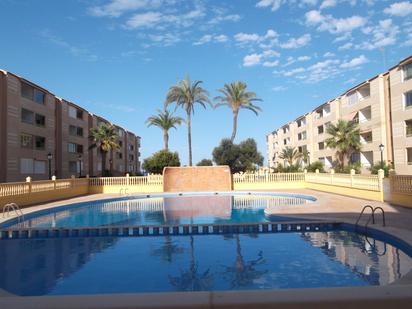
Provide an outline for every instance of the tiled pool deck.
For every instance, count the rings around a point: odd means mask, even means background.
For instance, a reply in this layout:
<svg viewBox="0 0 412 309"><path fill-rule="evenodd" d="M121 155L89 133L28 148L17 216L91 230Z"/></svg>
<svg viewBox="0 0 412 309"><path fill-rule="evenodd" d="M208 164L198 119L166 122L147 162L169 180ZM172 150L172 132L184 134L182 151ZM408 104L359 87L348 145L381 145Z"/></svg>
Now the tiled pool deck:
<svg viewBox="0 0 412 309"><path fill-rule="evenodd" d="M82 296L75 299L69 296L59 297L6 297L11 295L0 293L0 307L4 308L19 308L23 306L27 308L164 308L257 308L271 308L276 305L284 305L288 308L299 308L303 306L307 308L327 308L337 301L344 307L355 308L359 307L366 308L372 305L376 308L408 308L412 299L412 271L396 282L397 285L379 287L328 289L296 289L292 291L277 291L223 292L169 293L162 299L155 295L124 295ZM376 212L376 223L373 228L393 235L412 246L412 209L391 205L387 203L377 202L353 198L305 189L296 189L292 190L270 191L275 192L299 193L317 197L317 202L299 206L283 206L267 210L268 213L291 217L293 221L299 222L300 218L317 222L342 222L351 224L355 223L363 206L367 205L383 207L386 215L386 226L382 227L381 214ZM31 212L69 204L108 198L118 197L120 195L110 194L95 194L44 204L23 209L24 214ZM365 215L361 223L366 223L369 216ZM0 223L8 219L0 216ZM142 305L135 306L136 302ZM67 299L68 304L62 299Z"/></svg>

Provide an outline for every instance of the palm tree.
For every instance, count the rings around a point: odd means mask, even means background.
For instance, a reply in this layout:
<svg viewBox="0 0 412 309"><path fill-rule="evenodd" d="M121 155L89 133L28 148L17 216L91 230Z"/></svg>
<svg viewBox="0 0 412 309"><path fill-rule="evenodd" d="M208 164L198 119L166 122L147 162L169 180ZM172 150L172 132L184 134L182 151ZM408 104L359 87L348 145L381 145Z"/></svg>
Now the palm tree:
<svg viewBox="0 0 412 309"><path fill-rule="evenodd" d="M296 161L302 157L302 153L299 152L298 149L287 146L281 151L280 155L279 153L279 158L287 161L290 167L291 166L294 164L295 160Z"/></svg>
<svg viewBox="0 0 412 309"><path fill-rule="evenodd" d="M158 114L150 117L146 120L146 125L147 123L148 127L153 126L151 125L156 126L162 129L163 131L164 145L164 149L167 150L169 149L168 145L169 137L168 131L172 128L176 129L176 125L180 125L183 121L184 122L183 118L179 117L174 117L172 112L171 114L167 109L163 110L158 110Z"/></svg>
<svg viewBox="0 0 412 309"><path fill-rule="evenodd" d="M326 133L331 136L325 140L326 146L330 148L336 149L336 153L338 158L339 163L343 168L344 166L346 158L349 162L349 159L354 152L360 151L361 147L360 136L360 130L358 124L352 121L338 120L337 124L329 124L326 129Z"/></svg>
<svg viewBox="0 0 412 309"><path fill-rule="evenodd" d="M106 123L100 123L97 127L90 130L90 138L93 142L90 146L91 149L97 147L101 154L102 160L102 175L104 175L106 168L106 162L107 152L115 150L120 148L117 140L118 136L116 129L113 125Z"/></svg>
<svg viewBox="0 0 412 309"><path fill-rule="evenodd" d="M262 111L259 107L253 104L253 102L260 101L262 99L257 98L255 92L250 92L246 91L247 84L241 81L236 81L229 84L225 84L224 87L218 90L224 96L218 96L215 98L219 103L215 105L215 108L221 106L227 106L232 109L233 115L233 128L231 137L231 141L233 144L237 131L237 122L238 116L240 109L247 109L253 112L258 116L258 111Z"/></svg>
<svg viewBox="0 0 412 309"><path fill-rule="evenodd" d="M184 109L187 115L188 137L189 159L189 166L192 166L192 156L191 133L191 116L194 112L195 102L206 108L206 103L211 105L208 95L209 95L207 91L201 87L202 81L195 81L191 82L190 77L185 77L187 78L181 81L176 85L171 86L168 91L166 98L165 104L166 106L174 102L176 103L176 107L180 106Z"/></svg>

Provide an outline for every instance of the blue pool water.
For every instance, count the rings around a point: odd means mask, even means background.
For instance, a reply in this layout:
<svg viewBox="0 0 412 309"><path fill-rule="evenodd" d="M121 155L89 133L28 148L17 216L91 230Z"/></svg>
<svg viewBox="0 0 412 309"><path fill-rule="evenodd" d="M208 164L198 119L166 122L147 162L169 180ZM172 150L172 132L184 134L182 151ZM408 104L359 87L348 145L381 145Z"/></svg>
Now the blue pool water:
<svg viewBox="0 0 412 309"><path fill-rule="evenodd" d="M55 208L47 211L26 215L26 221L18 225L12 221L8 224L12 227L97 227L114 225L119 226L177 224L210 224L250 222L282 221L291 219L275 216L267 217L263 211L267 208L274 208L304 205L317 199L309 196L285 194L261 194L233 193L207 194L202 194L178 196L177 194L159 195L148 198L135 197L96 201Z"/></svg>
<svg viewBox="0 0 412 309"><path fill-rule="evenodd" d="M412 259L402 251L377 239L374 246L372 237L367 242L364 236L344 230L335 230L326 232L314 232L259 234L237 234L215 235L108 238L103 237L48 239L0 240L0 289L19 295L48 295L188 291L217 290L233 290L302 288L382 285L388 284L399 278L412 268Z"/></svg>

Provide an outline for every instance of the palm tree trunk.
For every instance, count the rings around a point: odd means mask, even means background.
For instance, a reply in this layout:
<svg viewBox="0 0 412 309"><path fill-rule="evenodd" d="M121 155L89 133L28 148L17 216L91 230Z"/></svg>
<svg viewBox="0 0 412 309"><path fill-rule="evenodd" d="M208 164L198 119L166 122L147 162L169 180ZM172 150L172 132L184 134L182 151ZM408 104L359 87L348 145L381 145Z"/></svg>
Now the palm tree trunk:
<svg viewBox="0 0 412 309"><path fill-rule="evenodd" d="M168 134L168 130L165 129L164 132L164 146L165 150L168 150L169 149L168 144L169 137Z"/></svg>
<svg viewBox="0 0 412 309"><path fill-rule="evenodd" d="M192 153L191 136L191 116L190 111L188 114L187 112L187 116L188 134L188 139L189 157L189 166L192 166Z"/></svg>
<svg viewBox="0 0 412 309"><path fill-rule="evenodd" d="M232 132L231 141L233 144L237 131L237 125L238 111L236 110L237 111L233 111L233 128Z"/></svg>
<svg viewBox="0 0 412 309"><path fill-rule="evenodd" d="M101 168L102 166L102 176L105 176L106 166L106 152L102 150L99 151L101 151L102 163Z"/></svg>

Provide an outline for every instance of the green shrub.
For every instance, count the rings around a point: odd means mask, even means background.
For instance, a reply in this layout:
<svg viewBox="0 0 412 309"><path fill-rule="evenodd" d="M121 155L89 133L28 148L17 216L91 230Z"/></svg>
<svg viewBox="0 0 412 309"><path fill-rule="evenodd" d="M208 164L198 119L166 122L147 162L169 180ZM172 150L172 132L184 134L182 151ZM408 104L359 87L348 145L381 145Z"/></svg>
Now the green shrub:
<svg viewBox="0 0 412 309"><path fill-rule="evenodd" d="M203 159L196 164L198 166L213 166L213 164L212 160L208 159Z"/></svg>
<svg viewBox="0 0 412 309"><path fill-rule="evenodd" d="M350 163L342 168L340 165L337 165L335 168L335 172L337 173L350 174L351 170L354 169L356 174L360 174L361 172L361 163L357 162L355 163Z"/></svg>
<svg viewBox="0 0 412 309"><path fill-rule="evenodd" d="M180 166L180 162L178 153L176 152L171 152L167 150L162 150L155 153L150 157L146 158L143 163L143 169L144 169L149 173L158 174L162 174L163 172L164 167L171 166Z"/></svg>
<svg viewBox="0 0 412 309"><path fill-rule="evenodd" d="M385 161L383 164L383 167L380 162L371 166L369 169L373 175L374 174L377 175L379 170L382 169L384 170L385 177L388 177L389 175L389 170L392 169L392 165L387 165Z"/></svg>
<svg viewBox="0 0 412 309"><path fill-rule="evenodd" d="M317 168L321 173L325 172L324 168L324 164L320 161L316 161L307 166L306 168L308 172L316 172Z"/></svg>

